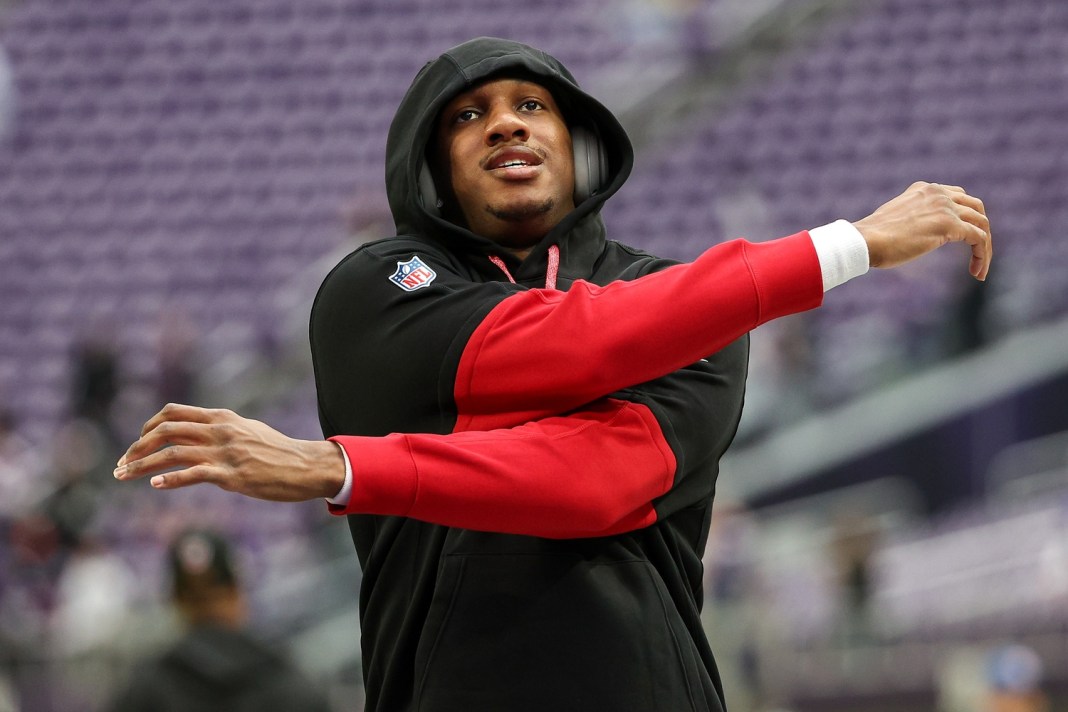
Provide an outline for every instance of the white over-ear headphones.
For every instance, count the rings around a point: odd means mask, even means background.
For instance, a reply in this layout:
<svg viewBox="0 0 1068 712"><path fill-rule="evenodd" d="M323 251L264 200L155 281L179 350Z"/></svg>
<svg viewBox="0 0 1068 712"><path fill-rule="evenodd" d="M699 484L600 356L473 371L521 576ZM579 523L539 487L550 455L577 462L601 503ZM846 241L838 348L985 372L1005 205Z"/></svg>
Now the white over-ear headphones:
<svg viewBox="0 0 1068 712"><path fill-rule="evenodd" d="M603 188L608 176L608 167L607 156L603 145L594 130L580 125L570 126L570 132L573 150L575 188L574 189L574 201L576 206L595 194ZM428 163L424 159L420 172L418 183L420 201L428 213L438 216L444 203L438 195Z"/></svg>

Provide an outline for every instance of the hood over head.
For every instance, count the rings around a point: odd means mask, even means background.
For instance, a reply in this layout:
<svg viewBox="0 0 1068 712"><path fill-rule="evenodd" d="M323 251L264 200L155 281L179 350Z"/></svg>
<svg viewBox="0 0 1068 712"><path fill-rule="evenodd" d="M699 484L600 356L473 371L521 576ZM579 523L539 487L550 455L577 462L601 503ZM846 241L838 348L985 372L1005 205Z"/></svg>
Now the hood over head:
<svg viewBox="0 0 1068 712"><path fill-rule="evenodd" d="M439 113L454 96L492 78L509 77L526 79L550 89L570 126L580 125L596 135L604 147L607 158L607 172L600 189L582 202L541 241L540 247L549 242L563 245L579 225L579 232L603 240L604 228L598 213L603 202L618 190L629 175L633 162L633 150L625 131L608 109L581 89L572 75L559 61L542 51L516 41L482 37L460 44L425 65L418 73L396 112L387 138L386 173L387 194L398 234L424 235L442 239L453 249L461 252L500 253L502 249L494 243L438 216L432 206L424 206L419 187L419 181Z"/></svg>

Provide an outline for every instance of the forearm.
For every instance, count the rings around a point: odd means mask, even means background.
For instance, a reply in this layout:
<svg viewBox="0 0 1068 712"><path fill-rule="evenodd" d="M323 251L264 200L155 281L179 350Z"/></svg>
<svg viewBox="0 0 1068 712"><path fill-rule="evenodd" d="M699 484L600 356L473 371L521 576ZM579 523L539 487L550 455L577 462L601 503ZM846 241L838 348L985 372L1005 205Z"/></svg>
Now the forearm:
<svg viewBox="0 0 1068 712"><path fill-rule="evenodd" d="M383 435L391 432L495 429L565 412L628 387L654 379L706 357L766 320L819 305L823 290L859 272L826 268L841 263L820 230L759 244L737 241L714 247L692 264L663 268L665 262L651 259L628 278L602 286L579 280L567 291L528 289L509 283L475 281L458 270L448 254L414 240L384 241L353 254L328 275L313 307L311 339L322 423L327 434L353 433ZM409 294L382 277L416 254L438 275L428 286ZM861 253L866 258L862 237L846 225Z"/></svg>
<svg viewBox="0 0 1068 712"><path fill-rule="evenodd" d="M480 530L558 538L602 536L647 526L657 519L651 501L671 488L677 464L654 416L643 405L615 400L607 400L565 417L553 417L509 429L446 435L398 434L382 438L339 436L332 439L345 449L353 465L352 491L346 506L330 506L335 514L377 514L409 517L444 525Z"/></svg>
<svg viewBox="0 0 1068 712"><path fill-rule="evenodd" d="M824 290L820 263L808 233L763 243L731 241L710 249L691 264L675 266L630 282L615 282L603 288L579 281L567 292L533 290L509 297L492 310L470 337L457 369L454 394L458 412L457 430L486 429L508 426L550 414L561 413L620 389L655 379L703 358L768 320L819 306Z"/></svg>

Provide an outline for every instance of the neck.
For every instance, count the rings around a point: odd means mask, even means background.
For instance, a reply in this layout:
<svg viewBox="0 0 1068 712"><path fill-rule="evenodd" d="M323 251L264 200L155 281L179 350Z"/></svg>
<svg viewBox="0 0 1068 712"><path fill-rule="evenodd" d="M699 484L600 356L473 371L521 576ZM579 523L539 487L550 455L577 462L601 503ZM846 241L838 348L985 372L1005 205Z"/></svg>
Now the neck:
<svg viewBox="0 0 1068 712"><path fill-rule="evenodd" d="M505 250L510 253L517 257L520 261L524 261L529 255L533 249L532 247L520 248L513 248L505 247Z"/></svg>

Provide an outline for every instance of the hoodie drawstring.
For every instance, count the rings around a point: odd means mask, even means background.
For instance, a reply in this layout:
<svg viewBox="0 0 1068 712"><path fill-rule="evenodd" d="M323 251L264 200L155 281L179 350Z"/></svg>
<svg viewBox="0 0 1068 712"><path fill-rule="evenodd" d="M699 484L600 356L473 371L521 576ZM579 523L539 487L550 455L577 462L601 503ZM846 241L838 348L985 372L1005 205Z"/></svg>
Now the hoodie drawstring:
<svg viewBox="0 0 1068 712"><path fill-rule="evenodd" d="M548 258L545 285L545 289L556 289L560 260L560 250L557 244L551 244L548 249ZM511 283L516 283L506 264L502 258L496 255L491 255L487 258L502 271Z"/></svg>
<svg viewBox="0 0 1068 712"><path fill-rule="evenodd" d="M496 255L491 255L487 258L502 271L511 283L515 284L516 282L503 259Z"/></svg>
<svg viewBox="0 0 1068 712"><path fill-rule="evenodd" d="M549 246L547 258L547 266L545 288L554 290L556 289L560 260L560 250L557 244L553 244Z"/></svg>

